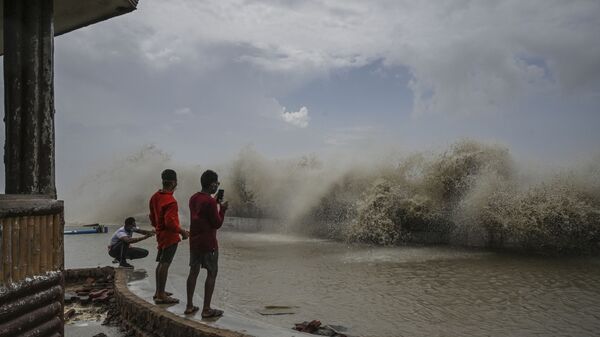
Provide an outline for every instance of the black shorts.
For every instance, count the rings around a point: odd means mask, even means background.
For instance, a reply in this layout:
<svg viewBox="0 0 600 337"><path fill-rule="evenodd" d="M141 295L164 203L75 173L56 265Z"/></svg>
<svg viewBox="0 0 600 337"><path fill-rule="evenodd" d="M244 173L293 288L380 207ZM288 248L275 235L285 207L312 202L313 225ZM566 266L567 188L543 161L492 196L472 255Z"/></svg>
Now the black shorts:
<svg viewBox="0 0 600 337"><path fill-rule="evenodd" d="M163 263L171 263L173 259L177 249L178 244L176 243L162 249L158 248L158 253L156 258L156 262Z"/></svg>
<svg viewBox="0 0 600 337"><path fill-rule="evenodd" d="M203 268L210 272L214 273L218 272L218 258L219 254L218 251L204 252L192 249L190 252L190 267L199 265Z"/></svg>

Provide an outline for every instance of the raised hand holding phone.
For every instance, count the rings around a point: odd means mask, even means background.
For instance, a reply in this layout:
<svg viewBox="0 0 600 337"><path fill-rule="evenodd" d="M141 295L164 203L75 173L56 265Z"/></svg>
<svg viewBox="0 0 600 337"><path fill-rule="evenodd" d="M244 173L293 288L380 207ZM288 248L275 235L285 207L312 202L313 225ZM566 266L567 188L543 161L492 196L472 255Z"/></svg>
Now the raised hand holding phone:
<svg viewBox="0 0 600 337"><path fill-rule="evenodd" d="M216 195L216 199L218 203L222 203L223 202L224 194L224 189L219 189Z"/></svg>

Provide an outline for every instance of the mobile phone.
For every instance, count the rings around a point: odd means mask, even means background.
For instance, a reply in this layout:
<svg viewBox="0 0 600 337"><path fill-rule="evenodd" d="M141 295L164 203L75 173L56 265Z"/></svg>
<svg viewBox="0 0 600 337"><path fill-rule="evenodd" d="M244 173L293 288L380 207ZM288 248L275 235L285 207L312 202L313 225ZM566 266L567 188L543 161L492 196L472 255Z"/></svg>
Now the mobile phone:
<svg viewBox="0 0 600 337"><path fill-rule="evenodd" d="M223 201L224 195L224 189L219 189L216 196L216 199L219 203Z"/></svg>

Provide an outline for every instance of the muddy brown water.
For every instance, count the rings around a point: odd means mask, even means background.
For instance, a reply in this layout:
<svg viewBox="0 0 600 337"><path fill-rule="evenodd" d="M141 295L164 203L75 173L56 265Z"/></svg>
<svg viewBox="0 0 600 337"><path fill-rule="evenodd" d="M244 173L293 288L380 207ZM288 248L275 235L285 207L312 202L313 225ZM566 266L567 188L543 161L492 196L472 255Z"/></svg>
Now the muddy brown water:
<svg viewBox="0 0 600 337"><path fill-rule="evenodd" d="M215 305L251 318L283 327L292 327L294 323L313 319L346 327L349 334L363 336L597 336L600 330L600 258L557 258L533 257L448 247L404 247L390 248L353 245L288 235L257 233L220 232L220 267L214 299ZM65 235L65 265L70 268L112 264L106 253L107 242L115 226L107 234ZM171 268L168 288L183 300L185 296L185 281L188 269L189 247L186 241L180 246ZM132 261L136 268L148 270L148 286L153 285L155 242L152 238L136 245L149 249L151 253L146 259ZM257 312L269 305L294 306L292 315L264 316ZM203 273L197 285L196 303L201 304Z"/></svg>

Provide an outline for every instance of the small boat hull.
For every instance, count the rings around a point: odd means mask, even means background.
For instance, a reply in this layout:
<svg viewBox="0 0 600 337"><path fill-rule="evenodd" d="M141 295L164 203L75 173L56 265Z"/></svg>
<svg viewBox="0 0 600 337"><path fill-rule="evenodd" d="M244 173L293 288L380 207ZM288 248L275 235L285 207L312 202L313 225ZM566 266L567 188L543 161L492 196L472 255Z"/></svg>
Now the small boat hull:
<svg viewBox="0 0 600 337"><path fill-rule="evenodd" d="M64 235L87 234L93 234L106 233L108 232L108 228L104 226L100 225L94 228L84 229L82 229L64 230Z"/></svg>

